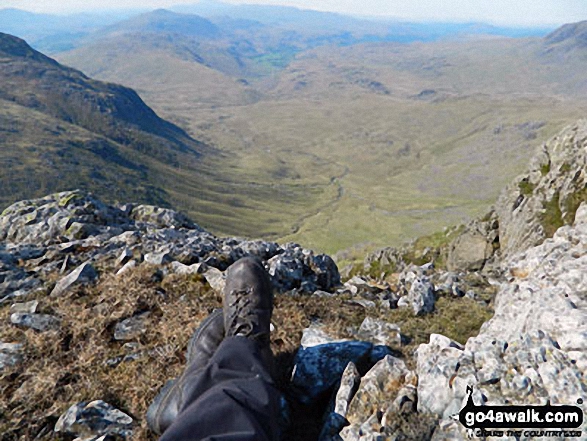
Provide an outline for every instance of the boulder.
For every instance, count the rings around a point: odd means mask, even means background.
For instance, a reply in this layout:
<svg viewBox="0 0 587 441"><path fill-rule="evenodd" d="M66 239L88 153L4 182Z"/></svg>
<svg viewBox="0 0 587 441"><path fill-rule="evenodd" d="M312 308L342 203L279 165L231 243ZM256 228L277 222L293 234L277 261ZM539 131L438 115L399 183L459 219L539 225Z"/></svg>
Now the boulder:
<svg viewBox="0 0 587 441"><path fill-rule="evenodd" d="M129 204L124 208L128 211L130 209L129 217L135 221L150 224L158 228L184 228L193 230L204 231L186 216L173 210L149 205L141 205L133 206Z"/></svg>
<svg viewBox="0 0 587 441"><path fill-rule="evenodd" d="M351 362L355 364L364 364L368 361L373 345L367 342L349 341L348 342L328 343L299 349L294 360L294 371L292 377L292 385L296 390L298 399L302 402L308 404L334 386L340 379L347 365Z"/></svg>
<svg viewBox="0 0 587 441"><path fill-rule="evenodd" d="M493 243L497 237L497 229L492 229L489 222L481 223L475 221L467 227L465 231L452 241L449 247L447 263L448 270L474 271L482 269L486 262L492 255L494 251Z"/></svg>

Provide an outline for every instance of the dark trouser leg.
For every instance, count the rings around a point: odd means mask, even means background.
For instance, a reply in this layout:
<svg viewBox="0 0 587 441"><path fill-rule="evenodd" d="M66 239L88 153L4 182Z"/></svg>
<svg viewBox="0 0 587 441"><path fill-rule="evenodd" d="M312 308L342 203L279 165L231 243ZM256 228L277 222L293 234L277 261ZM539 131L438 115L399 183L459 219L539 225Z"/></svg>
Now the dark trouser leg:
<svg viewBox="0 0 587 441"><path fill-rule="evenodd" d="M218 348L206 368L194 374L192 387L186 400L186 404L174 422L161 437L160 441L232 440L237 441L277 441L279 434L280 393L275 386L262 360L258 345L255 341L238 336L226 338Z"/></svg>

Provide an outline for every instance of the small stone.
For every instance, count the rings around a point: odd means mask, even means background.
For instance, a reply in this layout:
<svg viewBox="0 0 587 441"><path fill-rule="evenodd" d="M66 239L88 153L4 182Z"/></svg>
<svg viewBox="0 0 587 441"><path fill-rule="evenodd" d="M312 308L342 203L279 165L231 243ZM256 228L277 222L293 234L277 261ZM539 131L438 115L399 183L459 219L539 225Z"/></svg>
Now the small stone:
<svg viewBox="0 0 587 441"><path fill-rule="evenodd" d="M8 343L0 342L0 372L7 367L14 366L18 364L22 361L22 353L23 345L16 343Z"/></svg>
<svg viewBox="0 0 587 441"><path fill-rule="evenodd" d="M224 273L216 268L210 266L203 274L206 280L213 289L217 292L221 293L223 290L226 282Z"/></svg>
<svg viewBox="0 0 587 441"><path fill-rule="evenodd" d="M145 313L126 319L116 325L114 333L114 340L131 340L140 336L145 331L146 325L146 320L149 316L151 312L145 312Z"/></svg>
<svg viewBox="0 0 587 441"><path fill-rule="evenodd" d="M312 295L314 297L326 298L335 296L335 294L320 290L317 290L313 292Z"/></svg>
<svg viewBox="0 0 587 441"><path fill-rule="evenodd" d="M116 275L120 275L125 273L133 268L135 268L137 265L137 261L135 260L130 260L119 269L116 273Z"/></svg>
<svg viewBox="0 0 587 441"><path fill-rule="evenodd" d="M61 295L74 286L87 284L95 280L98 276L97 272L89 262L85 262L68 275L59 281L54 288L50 295L53 296L57 296Z"/></svg>
<svg viewBox="0 0 587 441"><path fill-rule="evenodd" d="M377 306L375 302L369 300L363 299L352 299L348 302L351 304L355 304L362 307L366 309L370 308L374 308Z"/></svg>
<svg viewBox="0 0 587 441"><path fill-rule="evenodd" d="M144 257L145 262L155 265L163 265L167 263L169 263L173 261L173 259L169 253L170 252L161 252L157 253L147 253Z"/></svg>
<svg viewBox="0 0 587 441"><path fill-rule="evenodd" d="M60 324L60 320L53 316L45 314L14 313L12 313L10 319L12 324L33 329L40 332L59 329Z"/></svg>
<svg viewBox="0 0 587 441"><path fill-rule="evenodd" d="M131 249L129 248L124 248L124 249L116 261L116 265L119 266L123 266L134 257Z"/></svg>
<svg viewBox="0 0 587 441"><path fill-rule="evenodd" d="M190 265L186 265L177 261L171 262L171 268L174 273L184 275L196 274L200 274L204 272L210 268L204 263L197 263Z"/></svg>
<svg viewBox="0 0 587 441"><path fill-rule="evenodd" d="M312 347L328 343L333 343L338 342L349 341L346 339L336 339L332 337L325 332L320 325L312 324L310 327L306 328L302 331L302 336L301 340L300 345L304 348Z"/></svg>
<svg viewBox="0 0 587 441"><path fill-rule="evenodd" d="M36 312L39 302L35 300L23 303L16 303L11 305L10 308L10 313L28 313L32 314Z"/></svg>
<svg viewBox="0 0 587 441"><path fill-rule="evenodd" d="M398 307L407 307L411 306L417 316L432 312L435 304L434 287L427 277L416 277L412 282L409 291L407 295L401 298L398 302Z"/></svg>
<svg viewBox="0 0 587 441"><path fill-rule="evenodd" d="M68 433L77 436L91 436L116 435L125 439L132 437L132 427L133 419L128 415L109 404L101 400L96 400L89 403L85 402L81 402L73 405L60 417L55 426L55 432Z"/></svg>

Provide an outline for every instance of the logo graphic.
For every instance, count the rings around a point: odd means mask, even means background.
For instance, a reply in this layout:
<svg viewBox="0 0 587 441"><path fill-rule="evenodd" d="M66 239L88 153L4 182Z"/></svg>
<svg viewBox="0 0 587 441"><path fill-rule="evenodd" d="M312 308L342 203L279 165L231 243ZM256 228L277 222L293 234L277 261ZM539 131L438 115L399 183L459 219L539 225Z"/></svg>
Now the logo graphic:
<svg viewBox="0 0 587 441"><path fill-rule="evenodd" d="M571 405L559 405L555 406L548 403L542 406L528 405L485 405L479 406L475 405L472 398L473 388L468 385L467 390L468 397L467 402L458 415L458 419L462 425L468 429L499 429L503 430L512 429L558 429L550 431L533 432L533 436L556 436L560 434L570 437L581 436L581 431L564 431L577 428L583 424L583 411L580 407ZM576 402L582 404L582 398Z"/></svg>

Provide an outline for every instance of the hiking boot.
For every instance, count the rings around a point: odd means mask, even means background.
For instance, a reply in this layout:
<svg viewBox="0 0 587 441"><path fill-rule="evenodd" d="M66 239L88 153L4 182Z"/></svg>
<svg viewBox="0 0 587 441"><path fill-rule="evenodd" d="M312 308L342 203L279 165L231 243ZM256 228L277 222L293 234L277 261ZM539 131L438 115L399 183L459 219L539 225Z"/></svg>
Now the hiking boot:
<svg viewBox="0 0 587 441"><path fill-rule="evenodd" d="M261 349L268 349L270 338L270 323L273 306L273 297L271 281L268 274L260 260L255 257L249 256L239 260L228 268L224 293L224 302L223 307L225 332L227 337L240 336L255 340L261 344Z"/></svg>
<svg viewBox="0 0 587 441"><path fill-rule="evenodd" d="M190 381L200 370L206 366L220 344L224 338L223 309L216 309L200 324L188 342L186 358L186 367L182 375L177 379L168 381L161 390L149 407L146 417L149 428L158 434L162 434L174 421L183 407L190 388Z"/></svg>

